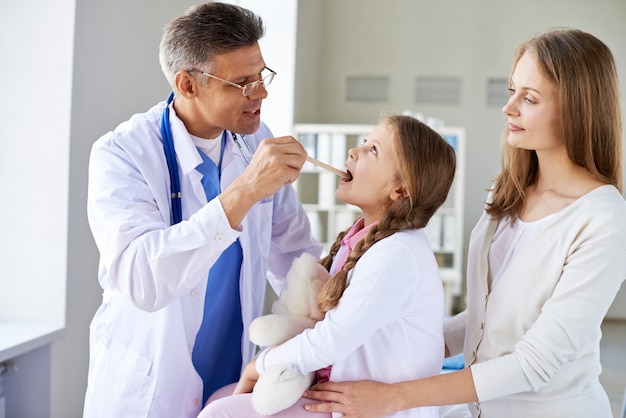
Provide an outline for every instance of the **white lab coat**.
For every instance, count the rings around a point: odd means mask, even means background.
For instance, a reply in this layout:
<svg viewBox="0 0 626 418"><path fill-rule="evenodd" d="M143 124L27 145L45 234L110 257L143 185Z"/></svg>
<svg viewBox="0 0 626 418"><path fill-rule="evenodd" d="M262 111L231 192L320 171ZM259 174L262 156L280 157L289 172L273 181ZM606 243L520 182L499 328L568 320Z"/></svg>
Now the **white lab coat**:
<svg viewBox="0 0 626 418"><path fill-rule="evenodd" d="M136 115L94 143L89 166L88 214L91 229L100 253L99 281L104 291L102 303L91 323L89 374L84 413L86 418L103 417L195 417L201 408L202 382L191 361L191 352L202 318L208 271L223 251L238 238L243 249L243 262L240 279L242 315L244 323L242 353L244 365L253 357L255 347L247 340L249 322L262 313L266 276L278 292L293 259L306 250L318 257L322 247L311 237L309 223L292 186L284 187L271 198L256 204L246 216L238 230L231 229L218 198L208 203L200 180L202 176L195 168L202 160L184 125L171 108L170 121L179 166L183 221L170 227L170 181L160 133L160 122L165 101L145 113ZM246 162L237 146L229 137L223 157L221 184L223 189L245 169ZM263 123L258 132L245 137L253 151L262 139L273 136Z"/></svg>

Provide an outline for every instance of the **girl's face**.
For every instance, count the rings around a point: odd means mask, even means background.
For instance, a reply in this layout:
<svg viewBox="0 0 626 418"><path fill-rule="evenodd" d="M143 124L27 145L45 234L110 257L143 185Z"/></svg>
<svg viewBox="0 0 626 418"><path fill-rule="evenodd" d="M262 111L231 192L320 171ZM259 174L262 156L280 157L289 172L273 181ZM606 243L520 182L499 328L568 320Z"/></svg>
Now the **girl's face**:
<svg viewBox="0 0 626 418"><path fill-rule="evenodd" d="M340 180L336 195L338 200L357 206L362 210L365 220L365 226L379 220L391 201L401 197L403 189L398 176L398 165L396 161L396 147L394 141L394 133L385 122L375 127L370 133L362 145L349 150L346 168L352 178Z"/></svg>
<svg viewBox="0 0 626 418"><path fill-rule="evenodd" d="M507 115L509 132L508 142L512 147L538 151L543 150L565 149L558 92L556 88L540 71L535 58L526 52L517 63L511 78L509 90L510 96L508 102L503 108L503 112Z"/></svg>

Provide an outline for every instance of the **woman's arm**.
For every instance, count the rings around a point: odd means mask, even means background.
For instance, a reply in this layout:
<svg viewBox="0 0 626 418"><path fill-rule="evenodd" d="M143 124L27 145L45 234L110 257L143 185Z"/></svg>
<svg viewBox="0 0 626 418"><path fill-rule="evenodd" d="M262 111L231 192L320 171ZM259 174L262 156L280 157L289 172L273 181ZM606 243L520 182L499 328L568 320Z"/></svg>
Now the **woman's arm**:
<svg viewBox="0 0 626 418"><path fill-rule="evenodd" d="M374 418L383 417L395 412L423 406L463 404L477 401L477 396L474 386L471 370L467 368L460 371L439 375L418 380L387 384L370 381L340 382L328 382L317 385L305 392L304 397L327 402L316 404L306 404L305 409L312 412L342 412L345 418Z"/></svg>

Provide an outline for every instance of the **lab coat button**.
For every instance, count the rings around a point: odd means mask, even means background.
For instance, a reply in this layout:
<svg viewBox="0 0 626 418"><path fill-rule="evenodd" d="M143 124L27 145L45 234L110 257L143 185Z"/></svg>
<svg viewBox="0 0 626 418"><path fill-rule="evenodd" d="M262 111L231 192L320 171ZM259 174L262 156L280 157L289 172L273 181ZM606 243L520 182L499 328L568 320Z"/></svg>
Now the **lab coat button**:
<svg viewBox="0 0 626 418"><path fill-rule="evenodd" d="M198 291L195 289L193 289L191 293L192 297L197 297L198 295Z"/></svg>
<svg viewBox="0 0 626 418"><path fill-rule="evenodd" d="M195 407L198 407L200 402L199 403L199 398L198 400L197 398L193 400L193 403Z"/></svg>
<svg viewBox="0 0 626 418"><path fill-rule="evenodd" d="M215 240L219 242L221 242L224 238L225 237L221 234L217 234L215 237Z"/></svg>

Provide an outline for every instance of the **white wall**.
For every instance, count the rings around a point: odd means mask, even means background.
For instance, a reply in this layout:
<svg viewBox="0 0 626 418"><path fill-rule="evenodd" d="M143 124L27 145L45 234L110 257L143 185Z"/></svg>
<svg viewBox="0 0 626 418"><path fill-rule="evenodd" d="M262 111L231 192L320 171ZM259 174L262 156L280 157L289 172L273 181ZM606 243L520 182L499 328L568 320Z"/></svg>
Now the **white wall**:
<svg viewBox="0 0 626 418"><path fill-rule="evenodd" d="M0 5L0 54L2 61L0 68L0 90L4 93L0 105L1 140L3 149L0 153L0 189L2 194L0 210L0 323L15 324L51 322L63 324L66 318L67 248L72 74L75 0L59 0L55 2L36 0L25 2L18 0L2 0ZM48 417L50 401L50 346L39 348L12 360L4 381L5 411L8 417Z"/></svg>
<svg viewBox="0 0 626 418"><path fill-rule="evenodd" d="M0 89L3 93L0 109L2 151L0 155L0 188L1 192L0 221L0 321L16 320L53 321L63 322L65 317L66 247L68 198L69 154L72 68L74 0L59 0L53 4L45 0L34 0L26 3L18 0L3 0L0 5L0 54L3 58L0 68Z"/></svg>
<svg viewBox="0 0 626 418"><path fill-rule="evenodd" d="M266 28L265 36L259 41L264 60L267 65L278 73L273 82L268 88L268 98L263 102L262 111L262 117L276 136L290 135L292 131L293 119L296 51L297 15L298 0L241 0L232 2L253 11L263 18Z"/></svg>

